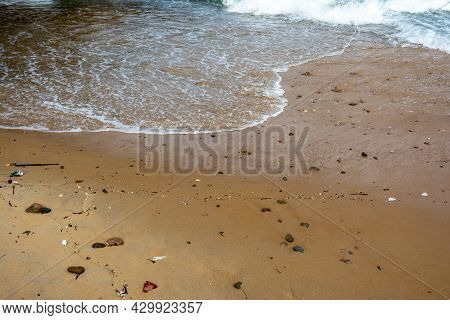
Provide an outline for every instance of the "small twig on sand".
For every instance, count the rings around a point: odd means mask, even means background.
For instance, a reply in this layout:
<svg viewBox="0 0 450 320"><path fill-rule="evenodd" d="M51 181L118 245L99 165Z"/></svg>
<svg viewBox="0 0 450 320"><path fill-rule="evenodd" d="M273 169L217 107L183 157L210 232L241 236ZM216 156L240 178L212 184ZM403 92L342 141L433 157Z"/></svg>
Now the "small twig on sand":
<svg viewBox="0 0 450 320"><path fill-rule="evenodd" d="M11 163L6 166L22 167L33 166L48 166L59 165L59 163Z"/></svg>

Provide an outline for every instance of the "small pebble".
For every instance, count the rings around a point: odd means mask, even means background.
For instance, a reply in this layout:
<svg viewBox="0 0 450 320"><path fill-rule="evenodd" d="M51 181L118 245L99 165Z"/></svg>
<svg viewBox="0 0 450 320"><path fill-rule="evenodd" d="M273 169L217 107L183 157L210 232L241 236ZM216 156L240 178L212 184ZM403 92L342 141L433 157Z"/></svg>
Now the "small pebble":
<svg viewBox="0 0 450 320"><path fill-rule="evenodd" d="M301 222L300 225L300 226L305 228L309 228L310 224L305 222Z"/></svg>
<svg viewBox="0 0 450 320"><path fill-rule="evenodd" d="M76 273L74 274L80 275L85 272L85 268L81 266L70 266L72 267L68 267L67 271L71 273Z"/></svg>
<svg viewBox="0 0 450 320"><path fill-rule="evenodd" d="M51 209L42 205L38 203L33 203L32 205L28 207L25 211L28 213L37 213L46 214L51 212Z"/></svg>
<svg viewBox="0 0 450 320"><path fill-rule="evenodd" d="M285 237L286 241L289 242L293 242L294 240L293 236L291 234L287 234Z"/></svg>
<svg viewBox="0 0 450 320"><path fill-rule="evenodd" d="M304 253L304 248L301 246L294 246L293 249L293 251L297 252Z"/></svg>
<svg viewBox="0 0 450 320"><path fill-rule="evenodd" d="M239 289L241 289L243 283L240 281L238 283L237 281L234 285L233 284L234 288Z"/></svg>
<svg viewBox="0 0 450 320"><path fill-rule="evenodd" d="M118 237L113 237L109 239L106 242L107 245L111 247L112 246L120 246L124 244L124 240Z"/></svg>

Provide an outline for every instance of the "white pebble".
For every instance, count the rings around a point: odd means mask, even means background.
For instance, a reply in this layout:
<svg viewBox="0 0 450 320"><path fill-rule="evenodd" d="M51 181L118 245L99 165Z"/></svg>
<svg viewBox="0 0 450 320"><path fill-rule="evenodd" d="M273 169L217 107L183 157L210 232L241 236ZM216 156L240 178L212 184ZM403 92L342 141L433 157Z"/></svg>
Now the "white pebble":
<svg viewBox="0 0 450 320"><path fill-rule="evenodd" d="M152 261L157 261L162 260L166 258L166 256L154 256L152 259Z"/></svg>
<svg viewBox="0 0 450 320"><path fill-rule="evenodd" d="M68 241L66 240L62 240L61 243L61 245L66 246L68 243Z"/></svg>
<svg viewBox="0 0 450 320"><path fill-rule="evenodd" d="M428 193L424 192L420 195L423 197L427 197L428 195Z"/></svg>
<svg viewBox="0 0 450 320"><path fill-rule="evenodd" d="M389 202L393 202L396 201L396 198L392 197L389 197L388 200Z"/></svg>

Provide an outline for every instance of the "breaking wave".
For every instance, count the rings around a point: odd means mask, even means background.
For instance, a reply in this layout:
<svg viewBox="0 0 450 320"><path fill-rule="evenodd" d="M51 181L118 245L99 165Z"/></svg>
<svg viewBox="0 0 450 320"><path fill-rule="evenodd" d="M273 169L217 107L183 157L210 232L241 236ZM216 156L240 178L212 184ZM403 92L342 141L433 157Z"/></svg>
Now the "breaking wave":
<svg viewBox="0 0 450 320"><path fill-rule="evenodd" d="M411 42L450 52L450 41L449 37L450 31L450 2L445 0L316 0L223 0L223 5L231 12L258 15L289 15L299 19L316 20L334 24L383 24L397 27L399 37Z"/></svg>

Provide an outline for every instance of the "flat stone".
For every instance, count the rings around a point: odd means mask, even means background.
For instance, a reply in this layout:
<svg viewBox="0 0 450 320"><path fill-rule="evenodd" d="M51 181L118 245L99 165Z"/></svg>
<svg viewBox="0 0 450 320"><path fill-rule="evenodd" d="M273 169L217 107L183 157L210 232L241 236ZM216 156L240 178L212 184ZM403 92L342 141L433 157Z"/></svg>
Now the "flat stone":
<svg viewBox="0 0 450 320"><path fill-rule="evenodd" d="M120 246L124 244L124 240L118 237L113 237L109 239L106 242L107 245L111 247L112 246Z"/></svg>
<svg viewBox="0 0 450 320"><path fill-rule="evenodd" d="M103 243L94 243L93 245L92 243L92 248L98 249L96 248L103 248L107 246Z"/></svg>
<svg viewBox="0 0 450 320"><path fill-rule="evenodd" d="M293 249L293 251L297 252L304 253L304 248L301 246L294 246Z"/></svg>
<svg viewBox="0 0 450 320"><path fill-rule="evenodd" d="M51 209L42 205L38 203L33 203L32 205L28 207L25 211L28 213L35 213L46 214L52 211L51 210Z"/></svg>
<svg viewBox="0 0 450 320"><path fill-rule="evenodd" d="M80 275L85 272L85 268L81 266L70 266L72 267L68 267L67 271L71 273L73 273L79 275Z"/></svg>

